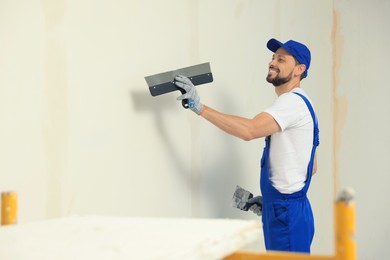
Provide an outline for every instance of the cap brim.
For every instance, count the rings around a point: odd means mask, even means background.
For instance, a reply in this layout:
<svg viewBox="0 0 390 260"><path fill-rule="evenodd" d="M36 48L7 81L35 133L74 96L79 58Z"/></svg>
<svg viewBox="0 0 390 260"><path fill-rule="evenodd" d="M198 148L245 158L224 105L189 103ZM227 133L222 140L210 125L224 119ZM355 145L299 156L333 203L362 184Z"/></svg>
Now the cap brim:
<svg viewBox="0 0 390 260"><path fill-rule="evenodd" d="M284 45L283 43L273 38L271 39L267 42L267 47L270 51L275 52L281 47L285 46Z"/></svg>

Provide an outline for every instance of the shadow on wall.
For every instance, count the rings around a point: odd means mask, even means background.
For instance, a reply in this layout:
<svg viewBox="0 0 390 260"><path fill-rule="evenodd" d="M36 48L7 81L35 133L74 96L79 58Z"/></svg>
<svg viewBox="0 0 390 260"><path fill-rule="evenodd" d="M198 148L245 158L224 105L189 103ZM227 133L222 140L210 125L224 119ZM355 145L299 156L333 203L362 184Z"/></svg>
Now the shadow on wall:
<svg viewBox="0 0 390 260"><path fill-rule="evenodd" d="M245 181L250 173L254 175L253 181L258 182L257 173L243 172L249 167L244 167L242 159L248 151L245 142L220 130L215 127L215 138L213 141L211 136L205 142L214 146L208 148L212 151L206 151L206 155L212 156L208 164L204 169L201 184L201 197L202 201L207 201L207 217L224 218L236 218L240 219L253 217L245 212L232 207L231 201L237 184L246 188ZM232 106L238 105L229 95L223 92L218 92L219 98L223 101L217 109L222 112L232 110ZM239 142L244 142L242 146Z"/></svg>
<svg viewBox="0 0 390 260"><path fill-rule="evenodd" d="M177 96L181 94L178 91L170 93L167 95L161 95L157 97L151 96L150 92L146 90L146 86L144 91L130 91L130 96L134 105L135 112L150 112L155 115L159 115L161 117L162 113L168 110L173 111L177 110L178 103L172 95L177 92Z"/></svg>
<svg viewBox="0 0 390 260"><path fill-rule="evenodd" d="M154 97L152 97L148 91L131 91L130 93L135 112L150 112L151 116L153 116L159 135L161 135L161 139L164 143L168 154L172 157L172 161L174 161L178 172L185 172L187 168L184 164L184 159L181 158L179 152L175 150L172 142L169 137L167 128L165 123L163 119L163 115L168 111L174 111L178 109L178 102L174 102L177 101L169 95L163 95L159 96L157 101Z"/></svg>
<svg viewBox="0 0 390 260"><path fill-rule="evenodd" d="M235 137L230 136L217 129L214 131L220 131L217 135L218 142L216 143L210 139L204 141L209 144L214 142L214 147L210 147L209 149L217 151L206 165L201 165L199 172L195 173L196 176L188 175L189 181L197 183L191 183L192 191L193 202L202 205L200 211L200 217L212 217L223 218L228 217L239 218L243 218L242 212L232 207L231 202L236 185L238 184L242 185L242 165L239 152L237 148ZM158 96L158 99L152 97L148 91L131 91L130 95L135 111L141 113L149 112L154 119L156 127L167 152L171 158L171 161L175 162L176 172L181 173L188 171L188 167L184 159L176 148L168 132L170 128L164 120L164 116L169 112L175 113L178 109L182 109L180 102L177 102L174 93L167 95ZM229 105L229 100L224 103ZM177 91L177 96L181 94ZM226 96L224 100L229 99Z"/></svg>

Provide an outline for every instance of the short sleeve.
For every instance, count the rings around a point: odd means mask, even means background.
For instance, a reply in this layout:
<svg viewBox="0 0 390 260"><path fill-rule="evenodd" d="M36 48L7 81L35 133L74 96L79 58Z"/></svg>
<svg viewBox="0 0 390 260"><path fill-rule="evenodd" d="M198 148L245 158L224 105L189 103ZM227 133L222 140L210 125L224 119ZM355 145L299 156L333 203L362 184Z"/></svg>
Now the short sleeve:
<svg viewBox="0 0 390 260"><path fill-rule="evenodd" d="M282 131L297 124L302 118L307 109L306 106L299 96L290 92L281 95L274 103L273 105L265 110L265 112L271 115L279 125Z"/></svg>

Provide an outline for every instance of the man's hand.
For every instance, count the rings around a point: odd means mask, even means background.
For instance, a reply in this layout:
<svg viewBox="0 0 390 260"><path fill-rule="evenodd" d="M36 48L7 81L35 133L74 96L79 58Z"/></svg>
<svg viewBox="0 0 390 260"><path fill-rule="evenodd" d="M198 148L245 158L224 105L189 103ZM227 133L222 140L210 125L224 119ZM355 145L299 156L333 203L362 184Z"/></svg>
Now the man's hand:
<svg viewBox="0 0 390 260"><path fill-rule="evenodd" d="M175 85L184 90L186 92L185 93L177 98L177 100L181 100L188 99L188 104L189 108L197 114L199 115L203 110L203 104L201 103L195 87L191 81L191 80L184 76L180 75L176 77L175 78Z"/></svg>
<svg viewBox="0 0 390 260"><path fill-rule="evenodd" d="M246 204L246 208L247 208L251 211L259 216L263 215L262 214L262 196L257 196L248 200Z"/></svg>

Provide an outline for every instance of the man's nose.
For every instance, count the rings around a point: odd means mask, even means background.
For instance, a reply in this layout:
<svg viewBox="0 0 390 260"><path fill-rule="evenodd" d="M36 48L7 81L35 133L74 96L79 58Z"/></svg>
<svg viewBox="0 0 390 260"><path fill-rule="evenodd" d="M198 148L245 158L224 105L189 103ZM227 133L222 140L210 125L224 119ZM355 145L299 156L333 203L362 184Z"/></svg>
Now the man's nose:
<svg viewBox="0 0 390 260"><path fill-rule="evenodd" d="M272 66L274 66L275 62L276 61L272 59L269 63L270 68Z"/></svg>

